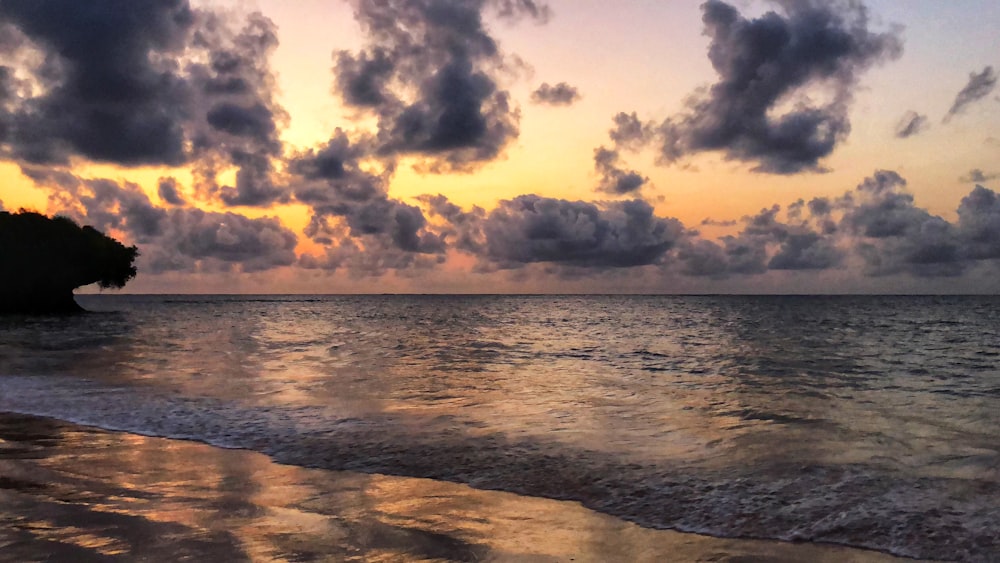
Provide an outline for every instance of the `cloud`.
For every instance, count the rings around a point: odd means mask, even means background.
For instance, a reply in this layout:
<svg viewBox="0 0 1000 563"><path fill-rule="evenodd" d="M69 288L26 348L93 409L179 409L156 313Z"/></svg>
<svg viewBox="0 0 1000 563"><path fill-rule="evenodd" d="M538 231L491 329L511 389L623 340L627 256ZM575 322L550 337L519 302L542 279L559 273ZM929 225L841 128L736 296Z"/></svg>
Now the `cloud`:
<svg viewBox="0 0 1000 563"><path fill-rule="evenodd" d="M682 274L722 279L737 275L757 275L776 270L824 270L852 268L869 277L904 275L921 278L959 276L980 262L1000 260L1000 195L982 186L977 186L962 201L958 209L958 222L951 222L915 205L913 196L906 191L906 180L894 171L879 170L836 200L817 198L807 203L801 200L788 207L785 221L779 218L780 208L775 206L743 219L743 229L739 234L713 241L691 236L683 240L672 263L678 263Z"/></svg>
<svg viewBox="0 0 1000 563"><path fill-rule="evenodd" d="M188 80L195 94L195 114L203 117L188 124L194 155L199 161L196 167L196 189L204 195L215 196L228 206L267 206L288 200L287 190L276 180L275 161L282 158L283 146L279 136L281 127L287 122L287 114L277 101L276 81L269 64L269 57L278 44L277 29L273 22L259 13L248 14L239 24L231 18L214 12L200 12L199 24L193 36L192 46L203 55L187 65ZM218 186L217 177L227 164L238 167L235 186Z"/></svg>
<svg viewBox="0 0 1000 563"><path fill-rule="evenodd" d="M895 132L896 137L902 139L908 138L916 135L926 130L929 126L929 119L925 116L910 110L905 113L900 119L896 127Z"/></svg>
<svg viewBox="0 0 1000 563"><path fill-rule="evenodd" d="M777 253L772 256L768 264L769 270L825 270L840 265L844 257L844 253L828 238L818 233L809 231L798 233L788 233Z"/></svg>
<svg viewBox="0 0 1000 563"><path fill-rule="evenodd" d="M976 186L971 193L962 200L958 209L958 229L965 246L965 257L975 260L1000 259L1000 197L994 192L981 186Z"/></svg>
<svg viewBox="0 0 1000 563"><path fill-rule="evenodd" d="M481 257L502 269L517 268L527 264L544 262L562 265L602 269L640 266L656 263L684 237L685 231L680 222L674 219L657 217L649 204L640 200L607 203L601 206L593 203L547 198L525 194L512 200L501 201L497 208L490 212L482 224L484 240Z"/></svg>
<svg viewBox="0 0 1000 563"><path fill-rule="evenodd" d="M351 278L358 279L380 277L392 272L403 277L413 277L433 269L440 265L444 260L443 256L402 252L377 246L362 246L356 240L348 238L340 241L335 245L328 246L320 255L307 254L302 256L297 265L305 270L319 270L330 272L341 270L346 271Z"/></svg>
<svg viewBox="0 0 1000 563"><path fill-rule="evenodd" d="M366 199L343 201L339 204L313 207L313 216L306 230L306 235L325 246L321 255L303 255L298 262L302 268L332 271L344 268L354 278L382 276L391 271L404 275L408 272L431 269L444 262L448 244L446 240L447 233L436 232L428 222L422 210L379 192Z"/></svg>
<svg viewBox="0 0 1000 563"><path fill-rule="evenodd" d="M780 12L769 12L756 19L745 18L732 6L720 0L709 0L702 5L705 30L710 39L709 58L719 77L707 90L691 95L687 109L656 126L660 161L669 164L691 154L707 151L721 151L726 159L753 163L755 172L783 174L823 170L821 162L850 131L848 112L853 92L861 73L879 62L900 56L902 43L896 31L877 33L870 31L867 11L859 2L779 1ZM825 103L816 99L816 94L829 98Z"/></svg>
<svg viewBox="0 0 1000 563"><path fill-rule="evenodd" d="M11 25L17 32L18 48L38 50L46 56L33 78L43 93L29 98L18 98L14 111L7 115L12 156L32 162L65 162L73 153L94 160L133 165L146 164L179 164L185 161L184 107L190 93L173 59L182 54L196 17L187 2L171 0L99 1L79 2L60 0L5 0L0 6L0 25Z"/></svg>
<svg viewBox="0 0 1000 563"><path fill-rule="evenodd" d="M428 224L420 209L393 199L385 198L377 198L352 208L344 215L353 236L368 235L383 235L391 241L393 247L406 252L439 253L444 251L444 245L438 236L423 229Z"/></svg>
<svg viewBox="0 0 1000 563"><path fill-rule="evenodd" d="M782 207L776 205L762 210L758 214L742 218L743 228L739 235L722 237L719 242L692 238L679 250L678 257L683 273L693 276L703 276L722 279L735 275L756 275L776 270L825 270L839 266L844 261L845 253L837 244L834 230L828 229L821 213L812 221L800 219L804 204L798 202L789 208L789 221L781 221L778 217ZM822 210L822 203L814 206Z"/></svg>
<svg viewBox="0 0 1000 563"><path fill-rule="evenodd" d="M722 279L735 275L748 275L761 274L767 271L766 262L767 256L765 247L755 242L729 236L723 238L720 243L702 239L694 239L681 246L678 253L678 260L681 265L681 273L689 276Z"/></svg>
<svg viewBox="0 0 1000 563"><path fill-rule="evenodd" d="M177 206L184 206L186 203L180 193L180 188L175 178L161 178L158 183L158 194L161 200L168 205Z"/></svg>
<svg viewBox="0 0 1000 563"><path fill-rule="evenodd" d="M126 182L120 184L108 179L81 179L69 173L39 168L25 168L24 172L42 188L50 191L51 207L56 211L105 232L117 232L140 247L140 271L156 274L169 271L202 272L230 271L237 267L244 272L256 272L294 264L297 258L295 252L297 237L276 218L250 218L240 214L209 212L187 207L162 208L155 206L138 185Z"/></svg>
<svg viewBox="0 0 1000 563"><path fill-rule="evenodd" d="M534 103L539 104L555 106L569 106L579 100L581 96L577 88L563 82L553 86L546 83L541 84L531 95L531 99Z"/></svg>
<svg viewBox="0 0 1000 563"><path fill-rule="evenodd" d="M614 144L614 148L602 146L594 150L595 169L600 178L597 191L611 195L622 195L635 194L649 182L649 178L634 170L625 168L622 164L621 152L625 150L635 152L647 145L654 135L653 124L641 122L636 113L627 114L622 111L613 118L614 127L609 131L609 138Z"/></svg>
<svg viewBox="0 0 1000 563"><path fill-rule="evenodd" d="M980 169L973 169L967 174L959 178L959 181L963 183L985 183L995 179L1000 178L1000 173L987 173Z"/></svg>
<svg viewBox="0 0 1000 563"><path fill-rule="evenodd" d="M246 107L230 102L221 102L210 109L207 115L207 123L217 130L238 137L268 137L274 133L275 127L272 113L268 108L259 103Z"/></svg>
<svg viewBox="0 0 1000 563"><path fill-rule="evenodd" d="M811 272L850 269L871 277L902 275L922 277L958 276L979 262L1000 260L1000 195L979 185L959 205L957 222L950 222L915 205L904 180L897 172L880 170L840 197L796 201L783 210L778 204L742 218L740 232L711 241L674 219L660 216L644 201L583 202L526 195L502 202L491 212L475 207L465 211L441 195L417 197L420 207L391 198L382 191L345 191L328 184L326 197L313 193L314 216L306 234L325 247L318 253L296 256L297 237L275 218L252 219L241 214L208 212L179 205L159 208L137 185L102 179L82 179L58 169L25 166L24 173L49 192L51 209L140 245L144 273L254 271L290 266L306 269L343 270L355 278L397 274L411 277L442 265L449 250L470 254L478 261L473 271L522 270L525 276L545 274L577 278L647 266L665 276L707 277L722 280L786 271ZM299 176L317 178L324 182L367 173L350 155L364 146L337 138L325 147L301 154ZM161 179L161 193L176 187L170 179Z"/></svg>
<svg viewBox="0 0 1000 563"><path fill-rule="evenodd" d="M303 181L295 184L295 198L306 204L323 204L340 203L346 201L364 201L372 198L388 189L388 182L392 169L381 175L364 170L361 162L369 158L372 150L371 141L366 139L354 143L343 130L338 129L327 143L319 147L298 154L289 159L288 167L290 172Z"/></svg>
<svg viewBox="0 0 1000 563"><path fill-rule="evenodd" d="M543 22L548 16L548 8L543 4L527 0L444 0L429 2L422 0L358 0L355 13L368 37L369 46L357 53L342 51L335 54L335 85L347 104L374 113L378 119L378 152L382 155L414 155L429 159L428 171L468 170L498 157L518 133L519 112L512 106L509 93L499 87L497 75L505 66L504 56L483 22L484 11L491 8L500 18L515 19L526 16Z"/></svg>
<svg viewBox="0 0 1000 563"><path fill-rule="evenodd" d="M917 206L904 178L894 171L879 170L839 198L799 199L785 208L775 204L735 223L704 220L705 225L741 226L738 233L710 240L672 218L658 216L645 201L584 202L525 195L500 202L492 212L477 208L466 211L439 195L418 198L433 220L423 225L445 247L472 255L478 260L476 271L523 270L523 275L556 274L562 277L590 276L600 272L654 265L663 276L707 277L719 280L786 272L852 271L865 277L912 276L921 278L958 276L981 261L1000 259L1000 197L980 185L963 201L956 224Z"/></svg>
<svg viewBox="0 0 1000 563"><path fill-rule="evenodd" d="M205 270L217 269L228 270L230 266L238 264L243 272L255 272L294 264L296 260L295 248L297 236L282 225L278 219L268 217L252 219L242 215L229 212L217 213L188 208L169 211L163 235L158 241L151 256L153 272L179 269L190 270L194 269Z"/></svg>
<svg viewBox="0 0 1000 563"><path fill-rule="evenodd" d="M485 209L475 205L470 211L466 211L451 202L442 194L435 195L422 195L417 199L428 209L430 216L442 219L445 224L439 231L442 240L451 247L474 254L481 254L485 243L483 239L482 226L486 216Z"/></svg>
<svg viewBox="0 0 1000 563"><path fill-rule="evenodd" d="M551 9L543 2L539 2L535 0L493 0L492 4L496 10L498 15L503 18L514 20L524 17L528 17L542 23L546 23L551 16Z"/></svg>
<svg viewBox="0 0 1000 563"><path fill-rule="evenodd" d="M600 176L600 182L598 186L598 191L612 195L627 195L638 191L648 182L648 178L633 170L625 170L619 166L620 156L617 150L601 147L596 149L594 154L595 168Z"/></svg>
<svg viewBox="0 0 1000 563"><path fill-rule="evenodd" d="M126 166L196 164L201 192L231 205L268 205L285 197L272 181L273 161L283 150L277 133L287 117L274 96L274 78L266 60L277 43L274 23L257 13L243 18L191 7L186 0L96 0L85 2L62 0L5 0L0 6L0 28L5 29L3 43L9 66L0 67L0 95L8 102L0 105L0 133L7 158L30 164L69 165L74 157ZM215 185L217 173L231 166L239 168L236 186Z"/></svg>
<svg viewBox="0 0 1000 563"><path fill-rule="evenodd" d="M992 66L986 66L982 72L978 73L972 72L967 83L957 95L953 104L944 118L945 122L949 121L952 117L961 113L970 105L986 97L995 89L997 82L997 75Z"/></svg>
<svg viewBox="0 0 1000 563"><path fill-rule="evenodd" d="M718 220L709 218L705 218L701 223L702 226L729 227L737 226L739 222L731 220Z"/></svg>
<svg viewBox="0 0 1000 563"><path fill-rule="evenodd" d="M328 246L322 256L306 256L299 262L305 268L333 270L350 266L355 275L381 275L387 271L416 267L429 267L442 261L447 246L442 235L433 231L421 209L388 196L388 186L394 171L392 165L378 172L370 168L384 166L371 156L375 141L366 137L353 142L343 130L337 130L329 141L320 147L297 154L289 160L288 170L291 177L291 189L296 199L311 207L312 216L304 233L314 241ZM417 255L435 255L431 260Z"/></svg>
<svg viewBox="0 0 1000 563"><path fill-rule="evenodd" d="M919 276L951 276L960 274L964 268L961 258L960 242L957 238L955 227L943 219L915 206L913 196L905 191L906 182L897 172L880 170L860 184L851 194L841 223L847 231L860 237L856 242L856 251L863 257L868 275L883 275L907 273Z"/></svg>
<svg viewBox="0 0 1000 563"><path fill-rule="evenodd" d="M637 151L647 145L653 138L655 134L655 124L642 122L634 111L630 114L620 112L613 118L614 126L608 133L616 148L633 151Z"/></svg>
<svg viewBox="0 0 1000 563"><path fill-rule="evenodd" d="M906 191L906 180L894 171L879 170L838 199L816 198L808 202L800 200L787 207L782 219L781 208L774 206L742 219L743 229L737 234L714 241L692 236L685 239L677 250L676 261L682 274L720 279L785 270L816 271L852 268L869 277L904 275L920 277L948 277L961 275L978 261L1000 259L1000 200L994 192L980 186L964 199L958 211L959 222L952 223L915 205L913 196Z"/></svg>

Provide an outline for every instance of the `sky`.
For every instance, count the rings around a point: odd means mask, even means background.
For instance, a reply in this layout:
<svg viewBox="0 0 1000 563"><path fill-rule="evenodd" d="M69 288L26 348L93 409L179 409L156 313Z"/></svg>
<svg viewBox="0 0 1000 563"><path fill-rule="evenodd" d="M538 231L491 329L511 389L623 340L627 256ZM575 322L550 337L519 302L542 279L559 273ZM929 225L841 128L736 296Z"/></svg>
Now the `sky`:
<svg viewBox="0 0 1000 563"><path fill-rule="evenodd" d="M65 215L140 248L139 273L126 292L171 293L997 293L1000 268L1000 36L1000 5L992 0L828 0L620 0L90 0L4 0L0 5L0 207Z"/></svg>

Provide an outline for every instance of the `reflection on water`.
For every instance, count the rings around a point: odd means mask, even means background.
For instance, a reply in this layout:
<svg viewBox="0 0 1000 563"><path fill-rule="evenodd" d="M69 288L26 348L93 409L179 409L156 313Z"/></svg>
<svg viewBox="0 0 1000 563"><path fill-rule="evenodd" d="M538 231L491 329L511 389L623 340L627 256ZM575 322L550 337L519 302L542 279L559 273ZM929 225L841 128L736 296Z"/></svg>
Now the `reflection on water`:
<svg viewBox="0 0 1000 563"><path fill-rule="evenodd" d="M580 505L476 490L464 486L425 480L311 470L277 465L260 455L184 442L96 431L41 419L0 416L0 561L76 560L233 561L667 561L890 561L890 556L838 548L770 542L725 540L644 529L583 509Z"/></svg>
<svg viewBox="0 0 1000 563"><path fill-rule="evenodd" d="M160 298L83 296L85 306L114 312L65 320L37 319L0 325L0 375L60 375L165 393L282 409L312 407L317 429L325 429L322 418L391 419L427 432L500 433L510 438L534 438L644 460L718 465L782 462L884 463L917 474L998 479L997 463L965 463L988 458L1000 462L992 432L1000 423L1000 368L1000 300L985 298L923 298L389 297L243 300L236 298Z"/></svg>
<svg viewBox="0 0 1000 563"><path fill-rule="evenodd" d="M99 313L66 319L0 320L0 409L48 415L105 427L249 448L298 465L433 478L577 502L649 525L733 535L840 542L923 556L968 557L1000 549L994 526L1000 515L1000 367L1000 299L933 297L334 297L300 298L84 296L80 302Z"/></svg>

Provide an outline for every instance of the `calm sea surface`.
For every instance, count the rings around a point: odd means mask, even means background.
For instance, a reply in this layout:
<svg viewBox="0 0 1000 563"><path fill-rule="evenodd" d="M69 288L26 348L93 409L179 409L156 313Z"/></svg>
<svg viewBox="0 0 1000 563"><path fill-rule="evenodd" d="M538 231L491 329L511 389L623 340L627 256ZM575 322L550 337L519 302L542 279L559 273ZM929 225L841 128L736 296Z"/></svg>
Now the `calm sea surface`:
<svg viewBox="0 0 1000 563"><path fill-rule="evenodd" d="M258 450L286 464L432 478L537 496L577 500L594 509L651 526L722 535L845 543L926 558L1000 560L1000 297L574 297L441 296L289 297L110 296L79 296L79 302L95 313L69 318L0 318L0 410L42 415L108 428Z"/></svg>

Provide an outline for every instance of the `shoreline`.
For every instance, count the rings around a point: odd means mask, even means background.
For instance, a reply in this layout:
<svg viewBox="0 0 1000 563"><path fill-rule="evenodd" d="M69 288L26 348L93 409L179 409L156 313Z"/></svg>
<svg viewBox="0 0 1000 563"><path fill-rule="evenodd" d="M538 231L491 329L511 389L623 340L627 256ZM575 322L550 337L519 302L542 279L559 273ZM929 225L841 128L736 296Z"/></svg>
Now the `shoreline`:
<svg viewBox="0 0 1000 563"><path fill-rule="evenodd" d="M913 561L883 553L833 545L725 538L646 528L586 509L579 503L527 497L431 480L303 468L276 463L263 454L186 441L103 430L42 417L0 412L0 561L36 561L54 558L81 561L211 559L238 561L285 559L309 560L558 561L771 561L863 562Z"/></svg>

